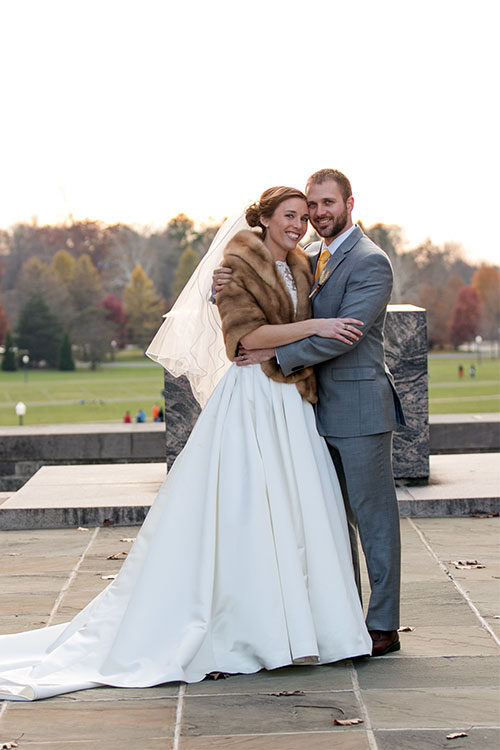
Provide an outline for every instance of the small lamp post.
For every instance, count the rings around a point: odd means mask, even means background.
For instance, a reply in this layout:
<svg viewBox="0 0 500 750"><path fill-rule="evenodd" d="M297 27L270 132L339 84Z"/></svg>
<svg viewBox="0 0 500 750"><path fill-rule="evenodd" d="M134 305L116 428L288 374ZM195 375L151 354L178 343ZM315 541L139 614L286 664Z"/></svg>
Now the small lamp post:
<svg viewBox="0 0 500 750"><path fill-rule="evenodd" d="M115 353L117 346L117 341L115 340L113 340L110 342L111 346L111 361L115 362Z"/></svg>
<svg viewBox="0 0 500 750"><path fill-rule="evenodd" d="M478 364L481 364L481 345L483 340L481 336L477 335L475 338L475 341L477 349L477 358Z"/></svg>
<svg viewBox="0 0 500 750"><path fill-rule="evenodd" d="M26 413L27 408L25 404L22 402L18 402L15 407L16 415L18 416L19 420L19 425L23 425L23 418Z"/></svg>
<svg viewBox="0 0 500 750"><path fill-rule="evenodd" d="M30 360L29 356L26 353L22 358L23 369L24 377L25 384L28 380L28 367Z"/></svg>

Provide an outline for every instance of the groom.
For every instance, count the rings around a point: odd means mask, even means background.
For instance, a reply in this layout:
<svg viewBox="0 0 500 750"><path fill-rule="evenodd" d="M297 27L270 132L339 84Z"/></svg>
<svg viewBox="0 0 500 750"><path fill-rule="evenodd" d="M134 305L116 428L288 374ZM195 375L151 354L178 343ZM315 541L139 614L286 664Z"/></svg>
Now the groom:
<svg viewBox="0 0 500 750"><path fill-rule="evenodd" d="M357 582L360 590L357 527L366 560L371 590L366 623L373 642L373 657L399 650L400 541L399 515L392 470L392 431L400 424L404 424L404 417L391 375L384 361L383 334L387 306L392 292L392 268L387 255L370 240L352 220L354 200L349 179L337 170L323 169L310 176L306 188L310 220L322 240L311 244L307 249L315 280L311 294L314 317L356 318L363 321L363 336L350 344L315 336L276 349L243 351L237 365L256 364L276 356L283 373L287 375L315 364L318 384L317 427L326 440L339 477L345 503ZM220 291L225 272L220 269L214 273L216 290Z"/></svg>

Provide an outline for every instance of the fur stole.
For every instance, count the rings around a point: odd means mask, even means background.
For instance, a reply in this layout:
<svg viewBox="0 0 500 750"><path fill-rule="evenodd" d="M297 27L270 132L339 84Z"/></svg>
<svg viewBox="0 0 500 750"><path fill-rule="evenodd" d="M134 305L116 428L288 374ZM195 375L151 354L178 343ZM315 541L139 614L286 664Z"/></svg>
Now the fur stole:
<svg viewBox="0 0 500 750"><path fill-rule="evenodd" d="M285 283L275 264L273 257L256 232L244 230L237 233L226 246L223 264L233 270L231 280L217 296L217 303L221 317L227 356L232 360L235 358L241 338L262 325L289 323L306 319L312 316L309 294L312 284L312 275L306 254L298 247L288 253L287 260L297 288L297 312L294 317L293 304ZM265 374L275 381L295 383L302 396L312 403L317 402L315 374L311 366L285 377L274 358L260 365Z"/></svg>

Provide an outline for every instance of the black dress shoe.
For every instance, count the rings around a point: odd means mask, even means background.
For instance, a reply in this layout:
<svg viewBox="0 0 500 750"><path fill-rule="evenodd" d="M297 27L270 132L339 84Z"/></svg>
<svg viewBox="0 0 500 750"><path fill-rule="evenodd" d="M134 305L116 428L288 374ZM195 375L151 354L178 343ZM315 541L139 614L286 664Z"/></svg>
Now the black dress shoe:
<svg viewBox="0 0 500 750"><path fill-rule="evenodd" d="M372 651L372 656L381 656L394 651L400 650L401 646L397 630L389 631L374 630L369 632L372 639L373 646Z"/></svg>

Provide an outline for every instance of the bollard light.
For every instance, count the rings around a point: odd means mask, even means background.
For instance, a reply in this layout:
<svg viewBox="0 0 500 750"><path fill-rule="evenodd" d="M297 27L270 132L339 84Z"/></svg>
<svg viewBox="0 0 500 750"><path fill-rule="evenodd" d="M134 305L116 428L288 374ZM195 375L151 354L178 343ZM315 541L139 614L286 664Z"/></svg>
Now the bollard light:
<svg viewBox="0 0 500 750"><path fill-rule="evenodd" d="M26 413L27 408L25 404L22 402L18 402L15 407L16 415L18 416L19 420L19 425L23 425L23 418Z"/></svg>

